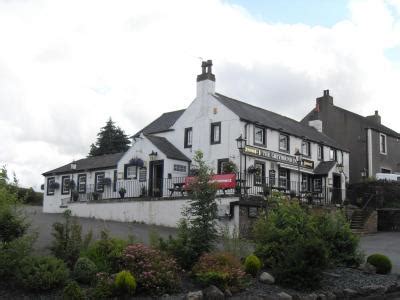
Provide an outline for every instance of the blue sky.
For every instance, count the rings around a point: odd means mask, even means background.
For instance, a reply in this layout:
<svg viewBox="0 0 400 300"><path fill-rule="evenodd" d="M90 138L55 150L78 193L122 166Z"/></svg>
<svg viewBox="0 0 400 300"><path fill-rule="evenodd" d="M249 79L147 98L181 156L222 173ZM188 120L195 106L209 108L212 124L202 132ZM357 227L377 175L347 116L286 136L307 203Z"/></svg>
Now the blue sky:
<svg viewBox="0 0 400 300"><path fill-rule="evenodd" d="M264 1L250 0L228 0L227 3L237 4L245 8L254 16L259 19L269 23L287 23L291 24L296 23L301 23L313 26L318 25L329 27L342 20L348 18L349 13L347 0L268 0Z"/></svg>

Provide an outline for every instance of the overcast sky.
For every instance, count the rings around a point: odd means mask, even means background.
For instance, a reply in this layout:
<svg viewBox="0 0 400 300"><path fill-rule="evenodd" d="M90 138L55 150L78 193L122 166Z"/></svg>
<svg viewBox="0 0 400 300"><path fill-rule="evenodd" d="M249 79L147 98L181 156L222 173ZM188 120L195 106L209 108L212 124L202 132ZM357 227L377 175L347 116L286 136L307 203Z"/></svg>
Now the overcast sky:
<svg viewBox="0 0 400 300"><path fill-rule="evenodd" d="M207 0L132 1L74 0L63 1L49 0L22 1L0 0L0 165L6 164L11 172L15 171L22 185L38 188L43 181L40 173L86 156L99 130L110 116L128 134L132 134L164 112L187 107L194 97L196 76L200 71L200 58L213 60L217 91L299 120L314 107L316 97L320 96L323 89L330 89L335 104L363 115L371 114L378 108L384 124L400 132L399 104L400 60L400 0L323 1L319 0L289 1L229 1Z"/></svg>

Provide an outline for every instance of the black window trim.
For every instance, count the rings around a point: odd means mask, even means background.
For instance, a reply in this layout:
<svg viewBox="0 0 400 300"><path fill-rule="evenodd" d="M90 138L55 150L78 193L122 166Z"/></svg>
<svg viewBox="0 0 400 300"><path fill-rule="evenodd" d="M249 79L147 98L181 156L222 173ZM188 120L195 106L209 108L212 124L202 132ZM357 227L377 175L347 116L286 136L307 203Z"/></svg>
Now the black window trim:
<svg viewBox="0 0 400 300"><path fill-rule="evenodd" d="M264 147L266 147L266 128L262 126L256 125L254 125L253 128L253 141L254 145ZM263 132L263 143L260 143L256 142L256 129L261 129Z"/></svg>
<svg viewBox="0 0 400 300"><path fill-rule="evenodd" d="M322 144L318 144L317 147L317 160L320 161L324 161L324 146ZM321 150L321 157L318 157L318 152L320 148Z"/></svg>
<svg viewBox="0 0 400 300"><path fill-rule="evenodd" d="M64 179L68 179L71 180L70 177L70 175L65 175L61 177L61 194L63 195L67 195L70 193L70 189L68 186L68 191L66 192L64 192Z"/></svg>
<svg viewBox="0 0 400 300"><path fill-rule="evenodd" d="M55 189L53 188L51 192L50 189L50 183L48 183L52 180L54 182L55 182L55 178L53 175L52 177L48 177L47 180L47 185L46 194L49 196L51 196L55 194Z"/></svg>
<svg viewBox="0 0 400 300"><path fill-rule="evenodd" d="M265 161L255 160L254 163L254 167L258 164L262 165L261 174L261 183L257 182L257 176L258 175L254 174L254 185L257 186L261 186L266 183L266 163Z"/></svg>
<svg viewBox="0 0 400 300"><path fill-rule="evenodd" d="M223 174L222 171L223 171L222 168L222 164L225 162L229 162L229 158L221 158L223 159L218 159L217 162L217 174Z"/></svg>
<svg viewBox="0 0 400 300"><path fill-rule="evenodd" d="M221 129L221 122L214 122L210 124L210 143L211 145L220 144L221 142L221 138L222 134ZM218 141L214 141L214 127L219 127L219 139Z"/></svg>
<svg viewBox="0 0 400 300"><path fill-rule="evenodd" d="M302 156L307 157L311 157L312 154L311 151L312 153L311 148L311 142L308 140L302 140L301 150ZM308 148L309 152L308 150L309 153L307 154L303 153L303 143L307 143L308 144Z"/></svg>
<svg viewBox="0 0 400 300"><path fill-rule="evenodd" d="M279 151L282 152L286 153L290 153L290 136L287 134L283 133L279 133L279 137L277 138L279 138L278 143ZM287 140L287 150L282 149L281 146L280 142L281 136L286 136Z"/></svg>
<svg viewBox="0 0 400 300"><path fill-rule="evenodd" d="M95 172L95 187L94 191L97 192L102 192L100 193L104 192L104 183L101 187L101 189L98 188L98 175L103 175L103 180L105 177L105 173L104 171L102 172Z"/></svg>
<svg viewBox="0 0 400 300"><path fill-rule="evenodd" d="M185 127L184 134L184 148L192 148L193 140L193 128L191 127L187 127L186 129ZM191 132L192 134L192 140L190 146L188 143L188 132Z"/></svg>
<svg viewBox="0 0 400 300"><path fill-rule="evenodd" d="M87 174L78 174L77 183L78 193L83 194L87 193L86 192L87 184ZM81 188L80 179L81 178L84 177L85 179L85 184L83 185L84 187L83 191L81 191L80 186Z"/></svg>
<svg viewBox="0 0 400 300"><path fill-rule="evenodd" d="M129 180L137 180L138 178L138 171L139 167L135 164L125 164L124 167L124 179ZM128 175L127 172L128 167L132 167L130 166L136 166L136 171L135 178L128 178L127 175Z"/></svg>

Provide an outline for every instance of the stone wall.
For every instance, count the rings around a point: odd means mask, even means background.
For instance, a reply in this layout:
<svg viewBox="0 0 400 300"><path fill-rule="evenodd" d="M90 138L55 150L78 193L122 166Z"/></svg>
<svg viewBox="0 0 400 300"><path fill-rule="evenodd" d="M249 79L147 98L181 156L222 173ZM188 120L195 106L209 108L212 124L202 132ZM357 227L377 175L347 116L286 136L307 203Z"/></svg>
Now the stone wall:
<svg viewBox="0 0 400 300"><path fill-rule="evenodd" d="M400 209L381 209L377 210L378 217L377 218L377 227L379 231L400 231Z"/></svg>

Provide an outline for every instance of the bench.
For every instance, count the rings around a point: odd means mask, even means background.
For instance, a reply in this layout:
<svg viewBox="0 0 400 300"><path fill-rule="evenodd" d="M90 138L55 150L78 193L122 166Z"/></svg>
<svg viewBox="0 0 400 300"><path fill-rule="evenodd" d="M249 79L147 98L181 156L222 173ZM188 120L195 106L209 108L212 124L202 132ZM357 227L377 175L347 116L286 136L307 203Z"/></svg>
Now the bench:
<svg viewBox="0 0 400 300"><path fill-rule="evenodd" d="M183 194L185 191L185 187L184 189L185 183L173 183L173 188L169 188L170 193L170 197L172 197L173 193L177 192L181 193L181 196L185 195Z"/></svg>

